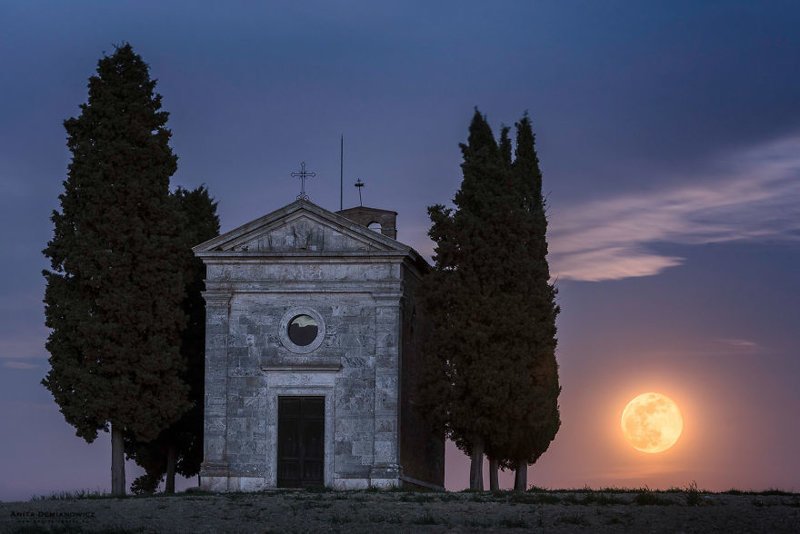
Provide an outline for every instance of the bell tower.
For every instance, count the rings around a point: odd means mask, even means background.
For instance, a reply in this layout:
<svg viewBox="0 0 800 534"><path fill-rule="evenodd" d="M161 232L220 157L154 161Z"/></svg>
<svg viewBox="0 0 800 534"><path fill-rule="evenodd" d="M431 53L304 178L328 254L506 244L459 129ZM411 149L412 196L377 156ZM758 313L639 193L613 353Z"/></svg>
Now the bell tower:
<svg viewBox="0 0 800 534"><path fill-rule="evenodd" d="M336 213L346 218L361 225L377 231L385 236L396 239L397 233L396 224L397 212L393 211L361 206L340 210Z"/></svg>

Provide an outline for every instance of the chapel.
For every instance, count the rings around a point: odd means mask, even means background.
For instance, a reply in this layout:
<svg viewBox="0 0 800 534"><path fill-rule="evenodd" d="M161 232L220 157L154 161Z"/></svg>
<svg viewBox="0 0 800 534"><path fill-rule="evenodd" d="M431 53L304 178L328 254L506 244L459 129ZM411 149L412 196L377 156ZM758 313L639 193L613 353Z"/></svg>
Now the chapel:
<svg viewBox="0 0 800 534"><path fill-rule="evenodd" d="M416 304L419 282L430 266L414 249L396 240L396 212L360 206L334 213L303 198L193 248L206 266L206 304L204 458L200 475L202 488L212 491L253 491L267 488L323 486L338 489L405 487L443 488L444 480L444 437L431 431L414 408L414 393L419 374L419 336L425 322Z"/></svg>

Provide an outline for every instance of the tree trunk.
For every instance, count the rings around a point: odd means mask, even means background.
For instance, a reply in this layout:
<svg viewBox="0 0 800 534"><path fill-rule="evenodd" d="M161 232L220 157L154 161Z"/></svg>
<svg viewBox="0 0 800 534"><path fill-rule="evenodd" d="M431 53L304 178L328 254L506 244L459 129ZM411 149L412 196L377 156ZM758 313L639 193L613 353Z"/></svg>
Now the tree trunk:
<svg viewBox="0 0 800 534"><path fill-rule="evenodd" d="M499 491L499 481L498 476L499 464L496 459L490 458L489 461L490 488L491 491Z"/></svg>
<svg viewBox="0 0 800 534"><path fill-rule="evenodd" d="M168 447L167 452L166 477L164 494L175 494L175 472L177 460L177 449L175 444L171 443Z"/></svg>
<svg viewBox="0 0 800 534"><path fill-rule="evenodd" d="M111 468L112 482L112 495L120 497L125 496L125 468L123 432L122 428L117 424L112 422L111 427L112 455L112 464Z"/></svg>
<svg viewBox="0 0 800 534"><path fill-rule="evenodd" d="M473 443L472 450L471 461L470 490L483 491L483 469L484 447L482 439L476 439Z"/></svg>
<svg viewBox="0 0 800 534"><path fill-rule="evenodd" d="M523 492L527 490L527 469L528 465L526 460L522 460L517 463L515 474L515 478L514 491L519 492Z"/></svg>

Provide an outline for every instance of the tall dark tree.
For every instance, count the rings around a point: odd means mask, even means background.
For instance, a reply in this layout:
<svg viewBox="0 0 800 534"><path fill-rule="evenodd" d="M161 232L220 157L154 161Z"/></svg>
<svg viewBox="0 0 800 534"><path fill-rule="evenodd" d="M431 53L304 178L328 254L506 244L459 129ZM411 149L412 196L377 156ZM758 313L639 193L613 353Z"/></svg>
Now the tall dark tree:
<svg viewBox="0 0 800 534"><path fill-rule="evenodd" d="M470 126L468 143L462 146L464 179L454 199L455 211L440 205L428 209L433 223L429 234L436 244L434 270L424 281L423 304L433 324L425 348L425 378L419 392L419 404L432 422L445 430L460 448L472 456L471 489L483 489L482 454L488 453L494 470L496 463L516 467L533 460L543 451L541 442L550 443L558 427L558 382L555 361L555 317L558 310L546 260L546 221L541 193L541 176L533 147L533 138L527 116L517 124L517 148L515 161L511 163L511 145L506 127L502 130L499 147L484 117L477 110Z"/></svg>
<svg viewBox="0 0 800 534"><path fill-rule="evenodd" d="M429 234L436 245L434 270L425 278L421 300L432 322L428 338L424 346L426 362L418 403L434 424L445 430L458 447L471 456L470 488L483 490L482 464L488 436L492 433L494 425L490 418L493 384L486 379L485 370L492 365L493 341L484 319L496 296L492 294L491 278L497 273L496 259L491 256L496 229L485 224L497 207L493 190L499 186L497 180L507 176L500 150L484 117L476 110L470 126L467 144L461 144L463 181L454 199L456 211L438 204L428 209L432 224Z"/></svg>
<svg viewBox="0 0 800 534"><path fill-rule="evenodd" d="M555 356L556 344L556 317L559 311L556 301L556 289L551 282L547 255L548 251L546 206L542 190L542 175L535 147L535 138L529 118L526 114L516 125L517 134L515 159L512 166L512 176L520 208L512 211L518 231L520 248L525 257L514 263L508 274L513 277L518 286L515 292L523 297L521 305L528 320L522 330L516 353L508 355L520 372L515 378L519 381L514 386L518 406L528 407L529 411L521 410L504 432L505 456L516 464L515 490L524 491L527 486L527 466L535 462L548 448L560 427L558 399L561 390L558 378L558 367Z"/></svg>
<svg viewBox="0 0 800 534"><path fill-rule="evenodd" d="M203 422L205 343L205 303L201 293L205 288L205 267L202 261L193 255L191 247L219 235L219 220L216 210L217 204L210 196L207 189L202 186L190 191L179 187L173 195L176 210L182 216L183 257L178 260L185 271L186 293L182 306L188 320L181 337L181 353L186 366L181 378L189 385L192 407L175 423L150 442L137 441L133 435L126 436L126 453L147 471L134 481L131 488L134 493L153 493L166 475L165 493L174 493L176 472L186 477L195 476L199 471L203 456Z"/></svg>
<svg viewBox="0 0 800 534"><path fill-rule="evenodd" d="M182 305L185 288L182 269L175 269L175 258L183 254L184 243L169 193L169 177L175 172L177 159L169 146L168 113L161 110L161 96L154 92L156 81L150 79L148 67L127 43L99 61L96 74L89 79L88 101L80 106L80 115L64 122L72 156L60 201L61 210L53 212L54 235L44 252L51 262L51 270L43 272L46 279L45 306L46 325L52 330L47 342L51 368L43 382L53 395L65 419L76 428L77 435L92 443L100 430L112 432L112 494L125 494L124 453L123 438L128 433L143 441L154 439L190 407L187 384L182 380L181 333L186 321Z"/></svg>
<svg viewBox="0 0 800 534"><path fill-rule="evenodd" d="M512 146L509 134L510 129L504 125L501 129L501 133L499 145L500 155L504 172L510 172L512 165ZM487 446L487 455L489 459L489 471L490 491L499 491L499 470L503 459L498 458L498 453L494 451L491 442Z"/></svg>

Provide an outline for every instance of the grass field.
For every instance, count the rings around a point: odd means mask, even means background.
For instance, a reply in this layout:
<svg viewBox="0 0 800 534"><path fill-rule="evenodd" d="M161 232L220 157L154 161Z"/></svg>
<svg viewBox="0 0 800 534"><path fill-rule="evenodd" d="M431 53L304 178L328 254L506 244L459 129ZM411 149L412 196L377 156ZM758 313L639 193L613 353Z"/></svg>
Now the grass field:
<svg viewBox="0 0 800 534"><path fill-rule="evenodd" d="M800 532L800 494L776 490L753 492L734 490L718 493L706 492L690 484L683 488L656 491L645 488L626 489L620 488L557 490L534 488L527 492L448 492L281 490L252 493L207 494L196 491L167 496L113 498L109 495L86 491L53 494L18 503L0 503L0 532L413 532L492 532L496 531L601 532Z"/></svg>

